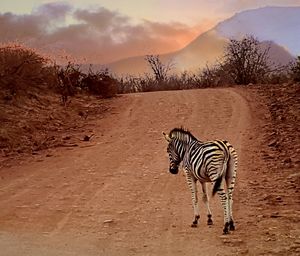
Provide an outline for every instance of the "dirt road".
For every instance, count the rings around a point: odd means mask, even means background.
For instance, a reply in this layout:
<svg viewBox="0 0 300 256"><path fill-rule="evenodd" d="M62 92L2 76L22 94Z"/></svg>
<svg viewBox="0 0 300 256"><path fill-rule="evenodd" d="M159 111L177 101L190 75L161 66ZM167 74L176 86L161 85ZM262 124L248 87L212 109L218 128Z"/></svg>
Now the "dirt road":
<svg viewBox="0 0 300 256"><path fill-rule="evenodd" d="M230 255L253 254L251 247L255 242L254 227L250 228L252 219L248 219L249 213L257 210L255 206L247 204L247 198L252 196L244 192L249 176L247 167L249 155L248 151L251 117L247 101L232 89L207 89L197 90L165 92L125 95L116 99L111 113L97 123L96 135L89 144L71 150L59 149L54 152L52 157L41 156L17 166L0 170L0 255L48 255L213 255ZM195 136L202 140L220 138L229 140L238 151L240 163L235 193L234 208L237 231L227 236L222 236L223 214L217 196L211 200L214 223L212 227L206 225L206 213L204 205L200 204L202 217L198 229L189 228L193 215L191 197L182 172L177 177L168 173L168 158L166 152L166 143L160 133L182 125L190 129Z"/></svg>

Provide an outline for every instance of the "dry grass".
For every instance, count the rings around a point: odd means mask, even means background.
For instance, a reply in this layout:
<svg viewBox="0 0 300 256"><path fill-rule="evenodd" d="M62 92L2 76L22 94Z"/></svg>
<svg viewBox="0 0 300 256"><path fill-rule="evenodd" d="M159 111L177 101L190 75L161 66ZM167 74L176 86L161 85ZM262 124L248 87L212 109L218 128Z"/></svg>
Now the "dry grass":
<svg viewBox="0 0 300 256"><path fill-rule="evenodd" d="M16 153L31 153L53 147L62 146L74 146L87 135L90 135L89 124L96 118L100 118L107 109L109 103L93 96L87 96L73 97L67 107L62 105L60 100L55 93L49 93L24 99L22 103L8 104L0 104L0 155L5 156L13 155Z"/></svg>
<svg viewBox="0 0 300 256"><path fill-rule="evenodd" d="M69 144L76 145L75 133L80 137L85 136L84 132L88 122L96 116L104 112L106 108L102 98L114 97L117 91L115 81L107 75L100 74L85 74L80 71L78 66L70 63L66 66L57 66L48 58L38 53L34 50L17 44L11 44L0 46L0 155L4 156L16 153L33 152L51 147ZM84 78L88 78L93 77L93 83L86 81L85 85L82 84ZM67 135L67 139L63 137Z"/></svg>

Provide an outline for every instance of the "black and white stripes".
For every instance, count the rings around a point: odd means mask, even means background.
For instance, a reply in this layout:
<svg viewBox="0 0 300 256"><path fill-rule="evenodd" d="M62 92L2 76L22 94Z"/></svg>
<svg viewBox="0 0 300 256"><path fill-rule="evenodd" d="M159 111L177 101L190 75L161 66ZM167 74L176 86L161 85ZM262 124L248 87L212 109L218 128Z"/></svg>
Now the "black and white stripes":
<svg viewBox="0 0 300 256"><path fill-rule="evenodd" d="M174 128L168 135L163 133L168 143L167 151L170 159L170 167L169 171L173 174L177 174L179 166L181 162L186 175L187 182L192 194L192 199L194 210L194 219L191 227L197 227L198 221L200 217L198 205L198 199L196 182L199 181L202 187L203 196L202 199L206 206L208 219L208 225L212 224L212 218L206 186L206 182L214 182L213 195L218 192L224 212L224 226L223 233L227 234L230 230L234 230L234 223L232 213L232 206L233 202L232 195L235 182L237 166L237 154L233 147L227 141L219 140L204 142L198 140L188 131L181 128Z"/></svg>

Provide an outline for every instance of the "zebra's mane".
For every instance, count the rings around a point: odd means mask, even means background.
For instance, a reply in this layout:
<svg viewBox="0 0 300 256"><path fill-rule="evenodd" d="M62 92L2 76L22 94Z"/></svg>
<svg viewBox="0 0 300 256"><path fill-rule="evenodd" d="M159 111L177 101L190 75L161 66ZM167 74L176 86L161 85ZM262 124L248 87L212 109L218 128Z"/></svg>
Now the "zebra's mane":
<svg viewBox="0 0 300 256"><path fill-rule="evenodd" d="M183 140L187 138L191 138L193 140L198 140L191 132L186 129L185 130L182 126L181 128L174 128L170 131L169 136L171 138L177 138Z"/></svg>

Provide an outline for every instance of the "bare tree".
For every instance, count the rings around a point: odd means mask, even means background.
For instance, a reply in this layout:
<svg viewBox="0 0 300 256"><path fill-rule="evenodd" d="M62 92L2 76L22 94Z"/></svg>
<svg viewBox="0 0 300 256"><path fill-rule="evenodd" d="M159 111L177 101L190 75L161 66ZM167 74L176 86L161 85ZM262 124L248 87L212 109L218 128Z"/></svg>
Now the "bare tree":
<svg viewBox="0 0 300 256"><path fill-rule="evenodd" d="M264 46L253 36L247 36L241 40L231 39L229 43L226 47L224 56L225 60L222 66L223 69L227 71L229 75L233 80L237 84L243 84L256 83L262 81L267 74L271 72L269 60L269 55L270 45Z"/></svg>
<svg viewBox="0 0 300 256"><path fill-rule="evenodd" d="M171 61L165 64L161 61L159 55L146 55L145 59L152 70L155 76L156 81L160 81L158 82L164 81L166 80L169 72L172 68L173 65Z"/></svg>

